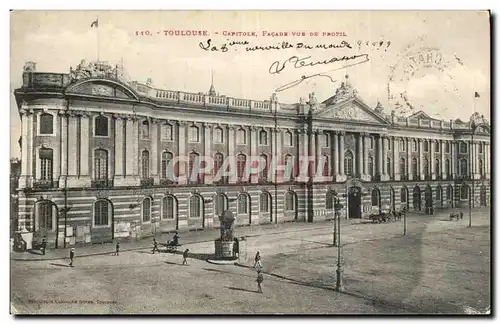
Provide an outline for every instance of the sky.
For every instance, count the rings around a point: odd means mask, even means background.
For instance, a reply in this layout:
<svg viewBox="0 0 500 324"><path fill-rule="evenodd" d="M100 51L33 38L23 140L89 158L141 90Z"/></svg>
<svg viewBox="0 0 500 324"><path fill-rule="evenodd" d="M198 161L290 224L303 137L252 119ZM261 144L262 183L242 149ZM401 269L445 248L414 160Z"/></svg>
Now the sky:
<svg viewBox="0 0 500 324"><path fill-rule="evenodd" d="M329 77L311 77L294 87L278 93L279 102L295 103L313 91L320 102L332 96L346 74L364 102L374 108L379 100L388 114L397 100L388 98L388 87L396 95L405 93L413 107L437 118L467 120L475 110L490 119L490 30L488 13L483 11L245 11L169 11L13 11L11 16L10 90L11 157L19 157L20 120L12 91L22 85L22 70L25 62L34 60L38 72L68 73L70 66L75 68L82 59L89 61L99 59L115 64L122 62L130 79L145 83L149 77L156 88L198 93L208 91L212 78L217 93L232 97L259 100L268 100L275 89L304 75L310 75L342 67L340 62L295 68L292 59L279 74L269 74L269 67L277 60L282 64L292 57L305 58L307 62L316 62L349 56L367 54L370 61L328 73ZM264 51L245 51L246 46L302 43L312 46L323 44L340 44L344 40L352 48L312 49L294 48ZM421 65L413 69L408 69L409 58L430 53L439 64ZM191 31L207 31L208 36L164 36L164 30ZM241 36L225 37L223 32L255 32L257 36ZM248 41L249 45L226 45L229 51L223 52L219 49L230 41ZM203 50L199 43L206 44L208 39L219 51ZM263 36L262 32L273 33L288 32L287 36ZM347 36L321 36L323 32L337 32ZM411 78L400 80L406 70L411 72ZM97 29L89 27L97 18L99 22ZM474 99L474 92L480 93L480 98ZM320 36L310 36L316 32Z"/></svg>

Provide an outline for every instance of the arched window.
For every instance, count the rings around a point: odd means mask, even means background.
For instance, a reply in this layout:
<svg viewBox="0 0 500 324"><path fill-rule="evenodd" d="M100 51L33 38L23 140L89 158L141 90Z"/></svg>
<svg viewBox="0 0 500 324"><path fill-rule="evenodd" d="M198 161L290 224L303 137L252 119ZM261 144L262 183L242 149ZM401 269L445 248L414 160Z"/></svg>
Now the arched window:
<svg viewBox="0 0 500 324"><path fill-rule="evenodd" d="M400 200L402 204L407 204L408 200L408 189L406 187L402 187L401 190Z"/></svg>
<svg viewBox="0 0 500 324"><path fill-rule="evenodd" d="M261 170L259 174L259 180L264 182L267 181L268 175L268 162L267 155L265 154L261 154L259 158L259 167Z"/></svg>
<svg viewBox="0 0 500 324"><path fill-rule="evenodd" d="M189 218L199 218L202 216L203 210L203 200L201 196L197 195L192 195L189 199Z"/></svg>
<svg viewBox="0 0 500 324"><path fill-rule="evenodd" d="M291 132L290 131L286 131L284 134L284 140L285 146L293 146L293 137Z"/></svg>
<svg viewBox="0 0 500 324"><path fill-rule="evenodd" d="M373 157L369 156L368 159L368 174L372 176L374 175L374 170Z"/></svg>
<svg viewBox="0 0 500 324"><path fill-rule="evenodd" d="M411 166L412 168L412 173L414 176L418 175L418 167L417 160L418 159L414 158L413 157Z"/></svg>
<svg viewBox="0 0 500 324"><path fill-rule="evenodd" d="M238 203L237 207L238 214L248 214L249 206L248 207L249 203L248 195L244 193L242 193L238 195Z"/></svg>
<svg viewBox="0 0 500 324"><path fill-rule="evenodd" d="M288 154L285 157L285 170L284 181L293 181L294 177L294 159L292 155Z"/></svg>
<svg viewBox="0 0 500 324"><path fill-rule="evenodd" d="M53 133L53 114L44 113L42 114L41 114L39 119L40 119L39 133L42 135L52 135Z"/></svg>
<svg viewBox="0 0 500 324"><path fill-rule="evenodd" d="M98 199L94 204L94 226L109 226L111 223L111 218L112 208L111 204L108 200L102 199Z"/></svg>
<svg viewBox="0 0 500 324"><path fill-rule="evenodd" d="M108 118L104 116L100 115L101 116L97 116L94 121L94 128L95 126L94 135L97 136L108 136L109 133L108 128Z"/></svg>
<svg viewBox="0 0 500 324"><path fill-rule="evenodd" d="M35 227L38 230L55 231L55 215L53 211L53 204L49 201L43 201L36 204L37 208L37 217L36 221L38 222Z"/></svg>
<svg viewBox="0 0 500 324"><path fill-rule="evenodd" d="M423 143L424 148L424 152L428 152L429 150L429 142L426 140L424 140Z"/></svg>
<svg viewBox="0 0 500 324"><path fill-rule="evenodd" d="M442 189L440 185L439 184L436 188L436 200L438 200L438 201L442 199Z"/></svg>
<svg viewBox="0 0 500 324"><path fill-rule="evenodd" d="M193 125L192 124L189 128L188 139L189 142L199 142L199 130L197 126Z"/></svg>
<svg viewBox="0 0 500 324"><path fill-rule="evenodd" d="M172 180L170 181L175 181L174 176L173 153L169 152L163 152L162 154L161 175L163 179Z"/></svg>
<svg viewBox="0 0 500 324"><path fill-rule="evenodd" d="M163 124L161 128L161 139L167 141L172 141L173 139L173 126L170 124Z"/></svg>
<svg viewBox="0 0 500 324"><path fill-rule="evenodd" d="M449 159L445 159L445 173L447 176L451 175L450 164L450 163Z"/></svg>
<svg viewBox="0 0 500 324"><path fill-rule="evenodd" d="M429 160L426 158L424 158L424 163L423 167L424 169L423 171L425 176L429 176Z"/></svg>
<svg viewBox="0 0 500 324"><path fill-rule="evenodd" d="M213 137L214 139L214 143L220 144L223 143L223 129L220 127L215 127L214 129L214 133Z"/></svg>
<svg viewBox="0 0 500 324"><path fill-rule="evenodd" d="M467 159L460 159L459 163L459 167L460 175L462 175L463 176L468 174L468 163Z"/></svg>
<svg viewBox="0 0 500 324"><path fill-rule="evenodd" d="M453 194L453 189L452 185L450 185L447 187L446 194L446 199L448 200L452 200Z"/></svg>
<svg viewBox="0 0 500 324"><path fill-rule="evenodd" d="M416 210L420 210L421 208L421 192L419 187L417 186L416 185L413 189L413 208Z"/></svg>
<svg viewBox="0 0 500 324"><path fill-rule="evenodd" d="M143 150L141 154L141 176L144 180L145 179L149 178L149 153L147 150Z"/></svg>
<svg viewBox="0 0 500 324"><path fill-rule="evenodd" d="M404 152L405 150L405 142L402 138L400 141L399 139L399 145L400 151Z"/></svg>
<svg viewBox="0 0 500 324"><path fill-rule="evenodd" d="M262 192L260 195L260 211L261 213L265 213L270 212L271 200L271 195L267 192Z"/></svg>
<svg viewBox="0 0 500 324"><path fill-rule="evenodd" d="M405 158L400 158L399 165L399 170L400 174L404 176L404 174L405 176L407 172L406 169L406 163Z"/></svg>
<svg viewBox="0 0 500 324"><path fill-rule="evenodd" d="M466 143L462 141L459 144L459 152L462 153L467 153L467 143Z"/></svg>
<svg viewBox="0 0 500 324"><path fill-rule="evenodd" d="M323 165L322 164L323 169L322 170L322 174L324 177L328 177L330 174L330 160L329 155L323 155L321 160L319 161L322 161Z"/></svg>
<svg viewBox="0 0 500 324"><path fill-rule="evenodd" d="M285 211L294 211L295 209L296 200L296 196L294 192L290 191L287 191L285 195Z"/></svg>
<svg viewBox="0 0 500 324"><path fill-rule="evenodd" d="M94 152L94 180L107 180L108 178L108 154L107 150L101 149L96 149Z"/></svg>
<svg viewBox="0 0 500 324"><path fill-rule="evenodd" d="M240 127L237 132L237 144L244 145L246 144L246 133L245 129L241 129Z"/></svg>
<svg viewBox="0 0 500 324"><path fill-rule="evenodd" d="M335 197L332 190L329 190L326 195L325 204L325 208L328 210L333 210L334 208L335 201Z"/></svg>
<svg viewBox="0 0 500 324"><path fill-rule="evenodd" d="M147 197L143 199L142 204L142 221L145 222L150 222L151 220L151 199L148 197Z"/></svg>
<svg viewBox="0 0 500 324"><path fill-rule="evenodd" d="M478 163L479 173L482 176L484 173L483 167L483 163L482 159L479 159Z"/></svg>
<svg viewBox="0 0 500 324"><path fill-rule="evenodd" d="M466 185L462 185L460 191L460 199L463 200L468 200L469 198L469 187Z"/></svg>
<svg viewBox="0 0 500 324"><path fill-rule="evenodd" d="M191 152L189 155L189 166L188 164L189 170L189 182L192 183L200 183L201 178L197 167L195 169L195 164L196 166L198 162L199 164L199 154L195 152Z"/></svg>
<svg viewBox="0 0 500 324"><path fill-rule="evenodd" d="M40 166L40 180L44 180L51 181L53 178L53 150L49 148L40 148L39 150Z"/></svg>
<svg viewBox="0 0 500 324"><path fill-rule="evenodd" d="M375 189L372 190L372 206L376 206L381 207L380 204L380 194L379 190L375 188Z"/></svg>
<svg viewBox="0 0 500 324"><path fill-rule="evenodd" d="M244 179L244 176L246 176L246 155L241 153L237 155L237 176L239 181L246 181L246 179Z"/></svg>
<svg viewBox="0 0 500 324"><path fill-rule="evenodd" d="M175 217L176 212L177 208L177 202L174 196L170 195L168 195L162 198L162 219L174 219Z"/></svg>
<svg viewBox="0 0 500 324"><path fill-rule="evenodd" d="M268 140L267 131L263 130L260 130L259 135L259 145L268 145Z"/></svg>
<svg viewBox="0 0 500 324"><path fill-rule="evenodd" d="M149 126L149 122L146 120L144 120L141 125L141 131L142 139L149 139L150 133Z"/></svg>
<svg viewBox="0 0 500 324"><path fill-rule="evenodd" d="M391 164L392 166L391 161L391 160L388 156L386 159L387 174L391 175L393 173L392 171Z"/></svg>
<svg viewBox="0 0 500 324"><path fill-rule="evenodd" d="M344 166L345 174L348 175L354 175L353 164L353 156L350 150L347 150L345 153L344 162Z"/></svg>
<svg viewBox="0 0 500 324"><path fill-rule="evenodd" d="M213 173L215 177L217 177L223 164L224 158L223 154L219 152L214 155L214 166ZM219 179L218 177L217 179Z"/></svg>
<svg viewBox="0 0 500 324"><path fill-rule="evenodd" d="M222 215L222 214L227 208L227 198L225 194L219 193L215 198L215 202L214 207L215 211L215 215L218 216Z"/></svg>
<svg viewBox="0 0 500 324"><path fill-rule="evenodd" d="M436 159L434 160L435 172L438 176L439 175L441 174L440 169L440 160L438 159Z"/></svg>

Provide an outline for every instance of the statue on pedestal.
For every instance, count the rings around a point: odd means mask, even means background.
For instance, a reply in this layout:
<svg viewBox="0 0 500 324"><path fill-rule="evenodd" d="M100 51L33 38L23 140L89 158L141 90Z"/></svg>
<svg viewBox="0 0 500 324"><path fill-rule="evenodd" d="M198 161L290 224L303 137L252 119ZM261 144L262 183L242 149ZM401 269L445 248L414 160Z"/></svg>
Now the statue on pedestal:
<svg viewBox="0 0 500 324"><path fill-rule="evenodd" d="M220 237L221 241L233 241L234 224L235 218L232 211L228 210L225 210L219 218L221 225L220 229L221 231L221 235Z"/></svg>

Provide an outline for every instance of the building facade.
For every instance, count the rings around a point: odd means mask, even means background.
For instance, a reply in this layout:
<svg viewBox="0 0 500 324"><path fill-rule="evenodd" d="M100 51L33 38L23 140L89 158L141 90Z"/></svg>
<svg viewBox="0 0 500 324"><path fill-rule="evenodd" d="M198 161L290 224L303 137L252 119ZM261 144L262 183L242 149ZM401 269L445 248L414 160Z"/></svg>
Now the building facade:
<svg viewBox="0 0 500 324"><path fill-rule="evenodd" d="M237 216L237 226L287 222L316 222L333 218L333 191L340 194L345 217L360 218L383 209L406 209L425 213L444 208L490 205L490 126L482 120L475 123L434 119L421 111L406 118L386 113L380 104L373 108L365 104L347 78L331 97L319 103L313 93L296 104L282 104L274 94L265 102L218 95L212 85L208 93L190 93L153 88L149 79L146 84L124 81L119 69L99 62L87 65L83 62L68 74L36 72L35 63L27 63L23 75L23 85L15 93L22 124L22 152L19 185L19 228L34 232L35 240L46 237L50 245L60 247L81 243L104 242L119 238L142 237L163 232L206 229L219 226L218 216L226 209L232 209ZM212 172L194 177L181 177L192 172L194 162L199 155L213 158ZM214 178L226 157L234 157L236 164L235 177ZM265 166L264 170L246 175L248 158L257 156ZM287 179L275 171L271 161L292 165L291 178ZM314 161L306 166L307 178L300 172L299 157L310 156ZM175 157L186 157L174 169L168 166Z"/></svg>

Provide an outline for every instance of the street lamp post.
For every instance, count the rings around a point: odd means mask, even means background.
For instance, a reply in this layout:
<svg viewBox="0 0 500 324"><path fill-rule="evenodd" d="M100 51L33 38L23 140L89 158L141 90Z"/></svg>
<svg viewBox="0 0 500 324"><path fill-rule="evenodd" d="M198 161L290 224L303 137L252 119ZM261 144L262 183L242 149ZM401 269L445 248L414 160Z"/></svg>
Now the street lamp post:
<svg viewBox="0 0 500 324"><path fill-rule="evenodd" d="M342 262L342 255L340 239L341 232L340 229L340 218L339 211L344 207L340 204L340 200L338 195L334 190L333 194L334 204L335 215L334 224L337 224L334 228L335 232L334 233L334 246L337 246L337 257L336 282L336 286L335 291L341 292L344 290L342 277L343 273ZM338 240L336 238L338 234Z"/></svg>
<svg viewBox="0 0 500 324"><path fill-rule="evenodd" d="M406 213L406 208L403 209L404 225L404 231L403 235L406 235L407 231Z"/></svg>

